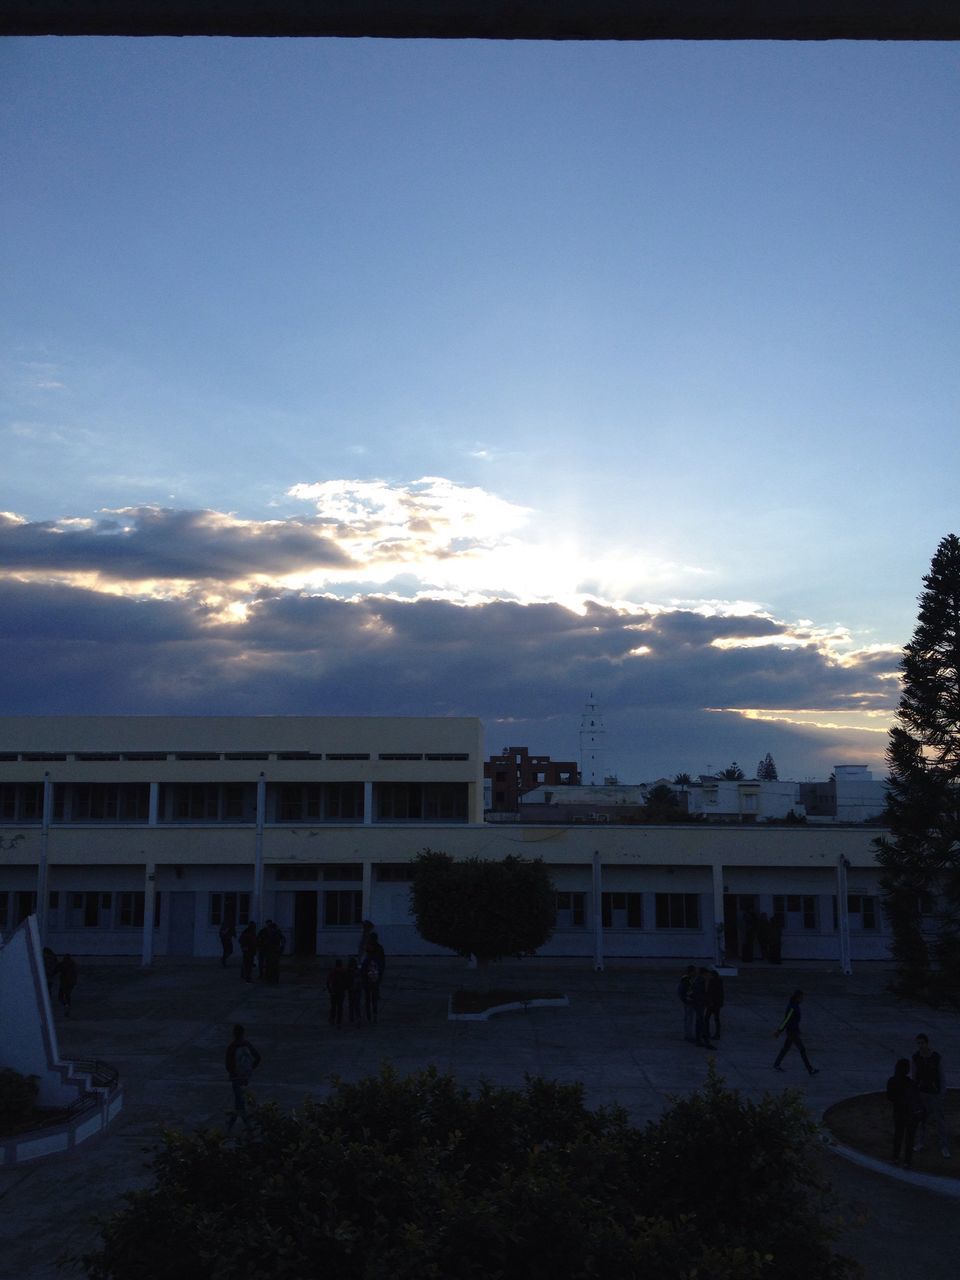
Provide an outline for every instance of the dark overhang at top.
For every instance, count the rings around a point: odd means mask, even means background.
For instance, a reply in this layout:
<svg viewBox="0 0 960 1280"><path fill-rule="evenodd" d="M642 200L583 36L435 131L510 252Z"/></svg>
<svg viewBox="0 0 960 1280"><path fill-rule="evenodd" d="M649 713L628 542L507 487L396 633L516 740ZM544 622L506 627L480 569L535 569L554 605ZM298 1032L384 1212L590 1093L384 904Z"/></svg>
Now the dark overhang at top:
<svg viewBox="0 0 960 1280"><path fill-rule="evenodd" d="M401 38L567 40L960 40L960 2L956 0L5 0L0 7L0 33L15 35L97 35L320 36Z"/></svg>

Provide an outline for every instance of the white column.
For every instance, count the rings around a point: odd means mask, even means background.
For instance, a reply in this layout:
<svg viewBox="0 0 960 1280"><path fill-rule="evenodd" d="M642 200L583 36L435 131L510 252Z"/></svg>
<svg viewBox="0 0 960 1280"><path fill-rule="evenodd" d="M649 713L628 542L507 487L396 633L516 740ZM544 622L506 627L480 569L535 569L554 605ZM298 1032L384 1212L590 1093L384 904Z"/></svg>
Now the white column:
<svg viewBox="0 0 960 1280"><path fill-rule="evenodd" d="M151 782L149 785L149 794L148 825L153 826L158 825L159 815L159 782Z"/></svg>
<svg viewBox="0 0 960 1280"><path fill-rule="evenodd" d="M593 853L592 868L593 923L594 927L594 967L596 971L603 971L604 965L602 915L602 886L601 859L599 851Z"/></svg>
<svg viewBox="0 0 960 1280"><path fill-rule="evenodd" d="M48 853L49 831L52 816L53 796L53 786L48 770L44 773L44 783L41 832L37 880L37 902L36 911L38 928L41 944L45 944L47 936L48 904Z"/></svg>
<svg viewBox="0 0 960 1280"><path fill-rule="evenodd" d="M723 866L715 863L712 869L713 887L714 946L715 963L718 967L725 963L724 915Z"/></svg>
<svg viewBox="0 0 960 1280"><path fill-rule="evenodd" d="M372 824L374 819L373 810L373 781L365 781L363 784L363 823L366 825Z"/></svg>
<svg viewBox="0 0 960 1280"><path fill-rule="evenodd" d="M154 921L156 898L156 871L155 864L148 862L145 866L144 911L142 947L142 966L147 967L151 965L153 960L153 945Z"/></svg>
<svg viewBox="0 0 960 1280"><path fill-rule="evenodd" d="M839 946L841 971L846 975L850 975L852 971L850 948L848 901L847 870L850 864L846 858L841 855L838 860L837 871L837 903Z"/></svg>
<svg viewBox="0 0 960 1280"><path fill-rule="evenodd" d="M253 917L260 928L263 923L263 894L264 876L263 853L263 836L264 832L266 789L265 774L261 771L257 784L256 819L255 854L253 901Z"/></svg>

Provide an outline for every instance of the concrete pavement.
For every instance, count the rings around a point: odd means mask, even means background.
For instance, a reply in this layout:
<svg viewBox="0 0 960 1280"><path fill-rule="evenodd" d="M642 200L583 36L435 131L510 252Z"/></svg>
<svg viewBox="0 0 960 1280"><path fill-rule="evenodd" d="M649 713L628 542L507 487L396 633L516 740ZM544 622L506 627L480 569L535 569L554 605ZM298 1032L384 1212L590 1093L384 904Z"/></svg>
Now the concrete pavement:
<svg viewBox="0 0 960 1280"><path fill-rule="evenodd" d="M107 1135L78 1154L0 1172L0 1276L52 1280L58 1254L75 1252L96 1240L89 1218L112 1207L122 1191L149 1182L145 1153L163 1126L222 1126L231 1098L222 1059L233 1023L242 1022L264 1058L255 1080L256 1097L289 1107L325 1091L331 1074L351 1079L374 1072L387 1059L403 1074L432 1063L469 1086L482 1079L513 1086L529 1074L584 1083L589 1105L620 1103L640 1124L659 1115L669 1097L702 1085L709 1055L684 1041L676 986L683 964L618 962L597 975L582 961L524 961L498 965L494 985L564 992L571 1006L500 1015L484 1023L447 1021L448 994L475 979L459 960L393 959L387 965L379 1024L335 1031L326 1025L325 962L287 960L279 988L240 983L237 962L224 971L216 960L162 960L149 970L117 960L83 962L71 1020L58 1021L61 1051L66 1057L97 1056L120 1069L126 1109ZM960 1026L954 1015L902 1003L886 992L887 969L862 967L850 977L818 967L771 967L757 964L726 980L727 1003L715 1058L727 1083L753 1098L788 1086L800 1088L816 1117L838 1099L883 1088L896 1057L910 1054L915 1033L923 1029L944 1056L948 1074L960 1064ZM851 1231L847 1248L870 1263L869 1280L883 1280L919 1268L928 1280L954 1278L960 1233L956 1203L829 1158L829 1169L844 1193L881 1209ZM777 1048L772 1036L791 990L804 988L804 1037L818 1076L809 1079L795 1053L788 1056L782 1076L770 1068ZM950 1120L960 1167L960 1115Z"/></svg>

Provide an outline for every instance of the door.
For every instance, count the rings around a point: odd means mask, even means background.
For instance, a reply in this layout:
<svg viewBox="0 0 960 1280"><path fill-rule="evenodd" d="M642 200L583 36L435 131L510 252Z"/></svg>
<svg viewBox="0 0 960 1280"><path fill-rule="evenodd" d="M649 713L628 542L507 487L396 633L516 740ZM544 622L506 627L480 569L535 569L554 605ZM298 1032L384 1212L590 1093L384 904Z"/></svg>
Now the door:
<svg viewBox="0 0 960 1280"><path fill-rule="evenodd" d="M173 956L193 956L195 949L194 931L195 925L196 893L192 891L185 892L170 892L169 897L169 929L167 954Z"/></svg>

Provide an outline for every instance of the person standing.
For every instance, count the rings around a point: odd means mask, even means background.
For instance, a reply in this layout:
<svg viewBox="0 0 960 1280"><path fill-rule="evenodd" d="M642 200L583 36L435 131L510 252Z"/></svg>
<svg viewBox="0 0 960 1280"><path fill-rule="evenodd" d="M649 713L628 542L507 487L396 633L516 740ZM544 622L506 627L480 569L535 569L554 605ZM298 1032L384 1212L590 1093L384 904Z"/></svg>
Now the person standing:
<svg viewBox="0 0 960 1280"><path fill-rule="evenodd" d="M912 1057L912 1077L920 1092L924 1106L924 1115L920 1122L919 1137L914 1149L919 1151L925 1146L927 1121L932 1117L935 1125L942 1156L947 1159L951 1157L945 1115L945 1080L940 1052L931 1049L928 1036L920 1032L916 1037L916 1050Z"/></svg>
<svg viewBox="0 0 960 1280"><path fill-rule="evenodd" d="M245 1037L245 1028L237 1023L233 1029L232 1038L226 1050L225 1059L226 1070L233 1090L233 1110L229 1115L227 1126L228 1133L239 1117L245 1128L249 1129L250 1123L246 1108L246 1090L249 1085L252 1074L261 1062L261 1055Z"/></svg>
<svg viewBox="0 0 960 1280"><path fill-rule="evenodd" d="M72 1003L72 994L78 980L77 965L70 954L65 953L58 966L59 980L58 999L65 1012L65 1016L70 1017Z"/></svg>
<svg viewBox="0 0 960 1280"><path fill-rule="evenodd" d="M365 958L370 937L374 934L375 927L373 922L368 919L363 919L361 927L361 934L358 945L357 958L360 965Z"/></svg>
<svg viewBox="0 0 960 1280"><path fill-rule="evenodd" d="M683 1007L683 1033L685 1041L695 1043L696 1012L694 1007L693 986L696 975L696 968L691 963L686 969L678 984L677 995Z"/></svg>
<svg viewBox="0 0 960 1280"><path fill-rule="evenodd" d="M720 1011L724 1003L724 986L722 977L715 968L709 971L706 982L706 1007L705 1030L707 1038L711 1038L711 1020L714 1028L712 1038L716 1039L720 1037Z"/></svg>
<svg viewBox="0 0 960 1280"><path fill-rule="evenodd" d="M250 921L241 933L238 940L241 953L241 968L240 972L241 980L249 983L253 981L252 975L258 944L256 925L254 921Z"/></svg>
<svg viewBox="0 0 960 1280"><path fill-rule="evenodd" d="M342 1026L344 1001L347 993L348 973L344 967L342 959L337 958L327 977L326 988L330 998L329 1021L330 1025L338 1028Z"/></svg>
<svg viewBox="0 0 960 1280"><path fill-rule="evenodd" d="M801 1010L804 994L802 990L796 989L788 1002L782 1022L774 1033L775 1038L785 1033L785 1042L772 1066L774 1070L783 1072L782 1061L791 1048L797 1047L808 1074L812 1077L820 1072L810 1064L800 1032Z"/></svg>
<svg viewBox="0 0 960 1280"><path fill-rule="evenodd" d="M697 1045L710 1049L716 1048L708 1039L706 1028L707 993L707 983L709 972L705 967L700 967L692 986L692 994L695 1019L695 1040Z"/></svg>
<svg viewBox="0 0 960 1280"><path fill-rule="evenodd" d="M53 981L59 969L59 962L55 952L48 946L44 946L42 950L42 956L45 976L48 992L52 997L53 985Z"/></svg>
<svg viewBox="0 0 960 1280"><path fill-rule="evenodd" d="M916 1084L911 1078L911 1062L904 1057L896 1062L894 1075L887 1080L886 1093L892 1108L894 1124L892 1163L900 1166L902 1153L902 1165L906 1170L911 1168L917 1127L924 1114L922 1096Z"/></svg>
<svg viewBox="0 0 960 1280"><path fill-rule="evenodd" d="M233 950L233 942L236 937L236 930L233 921L228 918L221 923L219 931L219 938L222 950L221 961L221 966L226 967L228 960L232 954Z"/></svg>
<svg viewBox="0 0 960 1280"><path fill-rule="evenodd" d="M371 933L365 956L360 968L366 1020L373 1023L377 1023L379 1006L380 990L383 974L383 948L379 946L376 933Z"/></svg>

